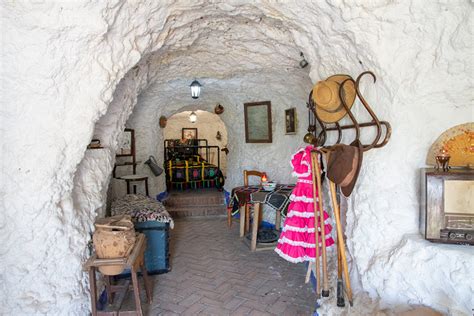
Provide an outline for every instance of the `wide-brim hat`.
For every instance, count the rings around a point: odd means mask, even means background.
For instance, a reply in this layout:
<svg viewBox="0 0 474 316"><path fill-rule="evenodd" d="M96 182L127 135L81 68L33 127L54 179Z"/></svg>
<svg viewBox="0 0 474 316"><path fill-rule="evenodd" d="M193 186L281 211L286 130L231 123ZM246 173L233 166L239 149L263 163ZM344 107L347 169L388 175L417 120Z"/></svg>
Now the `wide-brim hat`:
<svg viewBox="0 0 474 316"><path fill-rule="evenodd" d="M320 120L326 123L334 123L340 121L347 113L347 112L341 101L339 94L339 90L342 84L342 90L345 103L348 107L350 109L355 101L356 93L355 85L353 80L344 81L348 79L353 79L348 75L334 75L324 80L316 83L312 91L312 98L316 109L316 113Z"/></svg>
<svg viewBox="0 0 474 316"><path fill-rule="evenodd" d="M361 168L363 148L359 140L356 140L349 145L341 144L334 145L331 149L328 159L327 168L327 176L331 181L340 186L343 194L347 197L351 194L356 182Z"/></svg>

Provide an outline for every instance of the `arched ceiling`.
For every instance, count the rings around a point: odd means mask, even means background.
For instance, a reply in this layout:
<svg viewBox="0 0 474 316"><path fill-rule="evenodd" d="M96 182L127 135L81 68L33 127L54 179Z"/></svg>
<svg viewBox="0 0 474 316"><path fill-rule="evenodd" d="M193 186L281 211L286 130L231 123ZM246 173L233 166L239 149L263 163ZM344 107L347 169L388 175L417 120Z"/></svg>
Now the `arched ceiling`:
<svg viewBox="0 0 474 316"><path fill-rule="evenodd" d="M266 17L260 17L226 16L222 14L217 14L195 20L184 25L180 25L170 31L163 47L149 56L148 61L152 69L153 77L160 82L165 82L183 78L190 78L197 77L226 79L250 73L257 74L261 72L281 74L299 69L300 50L295 43L291 32L278 20Z"/></svg>

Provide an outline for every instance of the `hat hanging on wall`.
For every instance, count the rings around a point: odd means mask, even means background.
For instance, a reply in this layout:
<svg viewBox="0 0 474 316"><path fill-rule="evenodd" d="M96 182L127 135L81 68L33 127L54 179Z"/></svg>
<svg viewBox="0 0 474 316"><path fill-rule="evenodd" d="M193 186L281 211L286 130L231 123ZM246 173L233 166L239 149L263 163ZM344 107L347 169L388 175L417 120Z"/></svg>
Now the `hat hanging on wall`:
<svg viewBox="0 0 474 316"><path fill-rule="evenodd" d="M222 114L224 112L224 108L221 104L217 104L215 107L214 112L217 114Z"/></svg>
<svg viewBox="0 0 474 316"><path fill-rule="evenodd" d="M342 193L347 197L350 195L354 187L359 174L362 162L362 156L363 150L362 145L359 140L356 140L349 145L341 144L334 145L331 149L328 160L327 167L327 177L336 184L340 185Z"/></svg>
<svg viewBox="0 0 474 316"><path fill-rule="evenodd" d="M167 118L165 116L161 116L159 119L159 125L161 128L165 128L167 124Z"/></svg>
<svg viewBox="0 0 474 316"><path fill-rule="evenodd" d="M348 75L334 75L323 81L319 81L314 87L312 91L312 97L316 107L316 112L321 121L328 123L335 123L342 119L347 113L347 112L342 103L339 94L339 90L342 83L348 79L353 79ZM343 94L345 102L349 109L351 108L355 100L356 92L354 82L352 81L346 81L343 86Z"/></svg>

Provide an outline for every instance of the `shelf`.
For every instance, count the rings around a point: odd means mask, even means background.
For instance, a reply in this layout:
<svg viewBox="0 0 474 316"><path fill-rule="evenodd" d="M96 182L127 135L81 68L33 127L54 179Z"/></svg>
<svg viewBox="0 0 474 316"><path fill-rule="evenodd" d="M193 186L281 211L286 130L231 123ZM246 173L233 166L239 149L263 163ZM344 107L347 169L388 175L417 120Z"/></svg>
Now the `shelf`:
<svg viewBox="0 0 474 316"><path fill-rule="evenodd" d="M115 166L122 166L133 165L137 165L141 162L124 162L122 163L116 163Z"/></svg>

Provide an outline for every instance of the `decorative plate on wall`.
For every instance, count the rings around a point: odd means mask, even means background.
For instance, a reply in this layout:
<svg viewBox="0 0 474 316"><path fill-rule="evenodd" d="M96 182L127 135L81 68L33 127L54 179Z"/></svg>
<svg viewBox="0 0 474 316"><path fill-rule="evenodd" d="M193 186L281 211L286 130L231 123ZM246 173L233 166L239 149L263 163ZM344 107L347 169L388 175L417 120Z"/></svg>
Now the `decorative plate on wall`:
<svg viewBox="0 0 474 316"><path fill-rule="evenodd" d="M167 118L165 116L161 116L159 119L159 125L161 128L165 128L167 124Z"/></svg>
<svg viewBox="0 0 474 316"><path fill-rule="evenodd" d="M470 122L452 127L441 134L430 148L426 161L427 165L436 165L435 156L439 155L443 150L450 155L449 166L454 167L463 167L474 168L474 122Z"/></svg>

